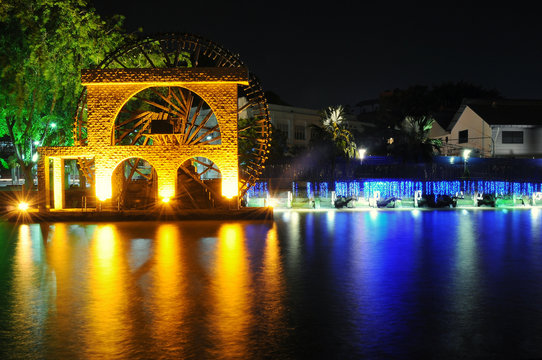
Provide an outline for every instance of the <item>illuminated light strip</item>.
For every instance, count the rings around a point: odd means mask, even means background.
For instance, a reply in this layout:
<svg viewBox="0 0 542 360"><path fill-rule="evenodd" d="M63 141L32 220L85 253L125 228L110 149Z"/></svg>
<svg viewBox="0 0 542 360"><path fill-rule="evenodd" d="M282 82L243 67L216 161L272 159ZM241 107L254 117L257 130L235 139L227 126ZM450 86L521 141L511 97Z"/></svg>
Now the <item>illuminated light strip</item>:
<svg viewBox="0 0 542 360"><path fill-rule="evenodd" d="M444 181L426 181L391 179L363 179L365 180L342 181L335 181L336 196L347 196L362 197L368 200L374 197L375 192L379 192L382 198L392 197L409 198L413 198L419 190L421 194L433 195L448 195L453 196L460 193L467 194L482 193L500 195L531 195L542 190L542 184L526 182L486 181L458 180ZM329 197L328 188L329 182L307 182L307 196L318 196L326 198ZM260 197L265 197L268 193L267 182L258 182L251 191L251 196ZM293 182L292 185L292 191L295 197L299 196L298 189L298 183Z"/></svg>

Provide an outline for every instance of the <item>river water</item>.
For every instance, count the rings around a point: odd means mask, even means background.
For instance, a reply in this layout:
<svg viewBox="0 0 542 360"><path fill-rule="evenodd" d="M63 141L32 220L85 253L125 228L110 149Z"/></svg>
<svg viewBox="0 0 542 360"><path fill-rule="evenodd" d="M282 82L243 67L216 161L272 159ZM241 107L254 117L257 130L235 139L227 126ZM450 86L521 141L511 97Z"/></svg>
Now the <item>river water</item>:
<svg viewBox="0 0 542 360"><path fill-rule="evenodd" d="M69 223L17 225L0 222L0 359L182 358L207 359L235 358L242 359L453 358L542 358L542 210L491 210L395 211L328 211L316 212L276 211L274 222L127 222L96 224L75 224Z"/></svg>

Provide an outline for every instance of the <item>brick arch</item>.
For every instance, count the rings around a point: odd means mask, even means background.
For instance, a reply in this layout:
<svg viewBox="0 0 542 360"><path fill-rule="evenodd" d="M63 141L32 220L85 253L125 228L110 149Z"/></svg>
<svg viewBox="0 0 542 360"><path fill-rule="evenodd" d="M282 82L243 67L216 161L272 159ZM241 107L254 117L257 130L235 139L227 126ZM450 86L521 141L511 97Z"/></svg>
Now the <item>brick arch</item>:
<svg viewBox="0 0 542 360"><path fill-rule="evenodd" d="M147 161L155 170L156 168L156 167L153 163L153 161L148 160L143 156L135 156L131 155L133 156L128 156L120 157L117 159L114 160L117 162L112 171L113 172L125 161L130 159L137 158ZM117 160L120 159L122 160Z"/></svg>
<svg viewBox="0 0 542 360"><path fill-rule="evenodd" d="M50 198L49 159L80 158L94 158L96 198L105 203L112 196L111 175L120 162L127 158L136 157L146 159L156 170L158 178L158 196L164 198L172 198L175 194L176 173L181 160L198 156L209 158L220 168L222 175L222 195L229 198L238 196L239 189L237 115L238 84L248 85L248 71L244 68L204 68L168 69L155 68L151 69L98 69L82 71L82 83L87 89L87 104L88 112L86 145L66 147L39 147L38 180L41 208L49 209ZM221 145L164 145L142 146L112 146L111 134L116 117L127 101L135 94L142 90L154 86L179 86L194 92L204 100L214 112L220 129ZM63 171L61 161L56 161L53 170L59 173Z"/></svg>
<svg viewBox="0 0 542 360"><path fill-rule="evenodd" d="M193 158L198 157L205 158L213 162L217 166L221 173L222 173L222 167L220 164L220 156L215 155L208 153L200 152L202 153L194 152L193 154L189 155L184 155L180 158L181 160L176 163L177 165L177 169L185 162Z"/></svg>
<svg viewBox="0 0 542 360"><path fill-rule="evenodd" d="M181 158L182 160L177 163L176 170L180 166L187 160L196 157L203 157L208 159L212 161L220 170L222 179L236 179L232 182L235 182L225 186L234 187L232 186L238 187L238 171L237 152L237 148L235 154L228 154L234 156L236 160L233 162L228 158L224 156L222 152L200 151L195 151L189 155L186 155Z"/></svg>
<svg viewBox="0 0 542 360"><path fill-rule="evenodd" d="M116 109L112 111L112 116L109 120L110 145L114 145L114 131L115 123L121 111L134 96L150 88L157 87L179 87L191 91L200 97L209 107L215 116L219 127L218 131L221 133L222 125L224 121L221 116L218 115L216 110L220 105L211 99L207 99L209 92L201 87L190 84L172 85L167 83L165 84L148 84L140 86L126 87L126 92L121 95L123 99L117 99ZM218 113L220 113L219 109Z"/></svg>
<svg viewBox="0 0 542 360"><path fill-rule="evenodd" d="M112 198L116 200L116 196L120 195L119 190L123 184L124 180L124 169L119 169L125 162L131 159L141 159L144 161L148 162L152 169L152 170L156 175L156 180L158 180L158 173L155 165L150 161L142 157L134 156L127 156L129 157L119 158L123 160L116 159L117 163L111 172L111 182ZM156 188L153 189L154 194L153 195L153 199L158 193ZM156 184L153 185L156 186Z"/></svg>

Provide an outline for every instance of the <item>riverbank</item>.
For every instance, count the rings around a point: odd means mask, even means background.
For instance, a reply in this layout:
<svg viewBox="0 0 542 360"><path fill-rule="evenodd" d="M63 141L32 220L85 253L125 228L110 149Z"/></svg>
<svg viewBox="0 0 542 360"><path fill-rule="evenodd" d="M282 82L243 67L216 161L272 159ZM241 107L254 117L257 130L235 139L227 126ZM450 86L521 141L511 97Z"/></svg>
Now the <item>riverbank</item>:
<svg viewBox="0 0 542 360"><path fill-rule="evenodd" d="M7 221L28 223L51 222L69 222L73 221L94 222L139 221L157 221L204 220L273 220L273 208L260 208L226 209L175 209L139 210L111 211L101 211L89 210L83 211L78 209L58 210L53 210L46 212L40 212L34 209L26 211L16 210L8 212L1 217Z"/></svg>

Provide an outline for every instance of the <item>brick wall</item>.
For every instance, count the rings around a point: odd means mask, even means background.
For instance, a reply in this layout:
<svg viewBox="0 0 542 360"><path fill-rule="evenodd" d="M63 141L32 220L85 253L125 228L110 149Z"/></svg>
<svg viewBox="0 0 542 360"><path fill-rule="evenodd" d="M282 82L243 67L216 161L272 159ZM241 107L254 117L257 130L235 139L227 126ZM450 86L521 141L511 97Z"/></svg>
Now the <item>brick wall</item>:
<svg viewBox="0 0 542 360"><path fill-rule="evenodd" d="M112 194L111 179L114 169L124 160L134 157L142 158L149 162L157 172L159 197L171 197L175 195L177 169L186 160L193 157L205 157L214 162L221 171L223 182L231 186L238 183L238 171L237 112L237 85L248 81L247 71L243 68L202 68L189 71L185 69L125 69L87 70L82 73L83 82L87 87L88 122L87 135L87 146L59 147L43 147L38 149L40 160L38 174L41 191L47 191L50 185L44 180L47 158L69 158L86 157L95 159L96 183L97 196L110 198ZM183 87L198 94L212 109L220 126L221 145L199 145L191 146L183 145L117 146L113 145L113 129L116 117L126 102L140 91L153 86L176 86Z"/></svg>

